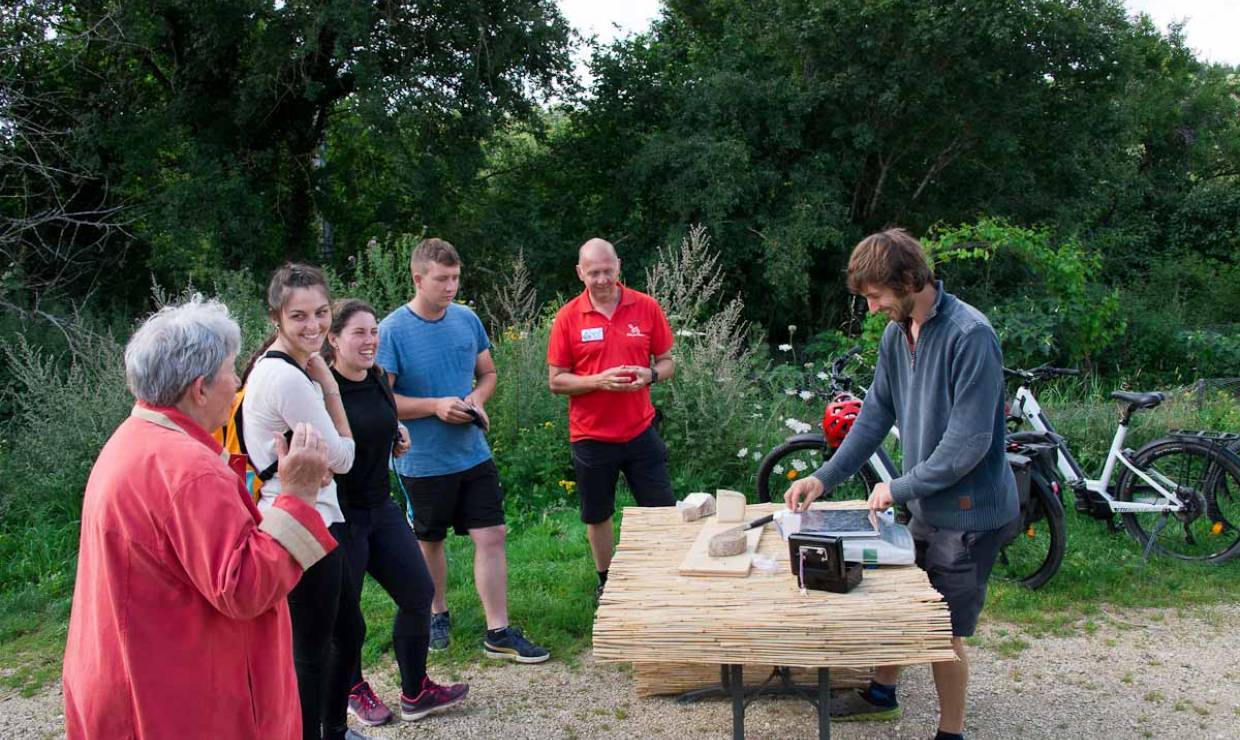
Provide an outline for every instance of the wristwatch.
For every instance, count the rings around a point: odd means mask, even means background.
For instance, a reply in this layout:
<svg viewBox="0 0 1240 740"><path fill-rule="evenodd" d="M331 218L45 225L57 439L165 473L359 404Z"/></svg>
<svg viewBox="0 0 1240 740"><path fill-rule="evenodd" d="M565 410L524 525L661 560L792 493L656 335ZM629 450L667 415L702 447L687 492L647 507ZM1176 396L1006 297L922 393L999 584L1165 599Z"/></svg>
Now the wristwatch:
<svg viewBox="0 0 1240 740"><path fill-rule="evenodd" d="M649 385L654 385L658 380L658 373L656 367L652 365L649 369L651 373L651 377Z"/></svg>

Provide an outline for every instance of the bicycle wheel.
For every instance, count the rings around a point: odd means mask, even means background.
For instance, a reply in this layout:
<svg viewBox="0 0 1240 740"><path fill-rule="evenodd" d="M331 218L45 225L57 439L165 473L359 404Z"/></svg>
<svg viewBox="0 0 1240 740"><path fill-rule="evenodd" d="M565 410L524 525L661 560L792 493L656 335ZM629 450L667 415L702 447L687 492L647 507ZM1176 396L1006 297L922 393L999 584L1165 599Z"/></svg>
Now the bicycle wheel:
<svg viewBox="0 0 1240 740"><path fill-rule="evenodd" d="M1179 559L1223 562L1240 553L1240 459L1225 449L1192 439L1168 438L1149 443L1131 458L1134 465L1177 496L1186 507L1180 512L1122 512L1121 517L1128 531L1144 548L1153 540L1152 549ZM1116 485L1117 499L1124 502L1158 504L1167 501L1149 483L1125 467Z"/></svg>
<svg viewBox="0 0 1240 740"><path fill-rule="evenodd" d="M992 576L1014 581L1035 590L1048 582L1061 566L1066 546L1065 514L1061 501L1048 482L1036 475L1030 481L1030 501L1022 511L1022 530L1001 551L992 571Z"/></svg>
<svg viewBox="0 0 1240 740"><path fill-rule="evenodd" d="M756 486L758 502L784 502L784 494L794 481L811 474L822 464L832 451L828 449L823 439L814 440L794 439L780 444L764 457L758 469ZM835 489L824 494L821 500L867 499L870 491L879 479L867 462L859 474L851 477Z"/></svg>

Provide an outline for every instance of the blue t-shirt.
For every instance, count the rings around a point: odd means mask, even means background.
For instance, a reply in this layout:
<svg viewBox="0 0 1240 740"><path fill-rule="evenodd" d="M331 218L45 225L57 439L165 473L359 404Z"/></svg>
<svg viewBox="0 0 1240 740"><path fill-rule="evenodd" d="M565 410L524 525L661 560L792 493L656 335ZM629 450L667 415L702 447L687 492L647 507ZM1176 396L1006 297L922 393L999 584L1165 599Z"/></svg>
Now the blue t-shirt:
<svg viewBox="0 0 1240 740"><path fill-rule="evenodd" d="M424 320L405 303L380 322L380 341L376 362L387 372L396 376L393 390L396 394L421 398L454 396L462 399L472 392L477 356L491 347L482 323L473 311L459 304L450 304L443 318L433 321ZM396 472L407 477L425 477L461 472L490 459L491 453L482 430L473 424L449 424L433 415L401 422L408 428L412 444L410 452L395 460Z"/></svg>

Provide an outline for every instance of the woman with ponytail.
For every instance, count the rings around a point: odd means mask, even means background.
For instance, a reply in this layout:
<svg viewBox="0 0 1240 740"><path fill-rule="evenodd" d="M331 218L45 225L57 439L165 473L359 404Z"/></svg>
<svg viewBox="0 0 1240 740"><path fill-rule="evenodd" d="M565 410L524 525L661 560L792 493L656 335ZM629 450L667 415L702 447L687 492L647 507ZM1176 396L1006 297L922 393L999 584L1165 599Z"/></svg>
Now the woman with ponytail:
<svg viewBox="0 0 1240 740"><path fill-rule="evenodd" d="M275 437L304 422L317 430L326 443L329 470L337 474L347 473L353 464L356 449L337 382L320 353L331 324L330 300L325 277L319 269L305 264L286 264L273 274L267 292L268 315L276 330L245 371L246 394L242 406L243 435L252 464L260 471L275 462ZM333 642L348 637L338 634L337 616L340 604L344 563L344 548L337 548L309 569L289 595L294 664L298 682L303 736L307 740L348 737L341 707L338 727L325 724L332 714L327 686ZM326 477L318 493L314 507L338 543L345 537L345 518L339 506L335 479ZM280 518L280 511L271 507L282 488L279 470L263 487L258 505L267 518Z"/></svg>
<svg viewBox="0 0 1240 740"><path fill-rule="evenodd" d="M410 447L407 428L398 423L395 401L383 371L374 363L380 329L374 309L358 299L335 303L325 352L357 445L354 465L347 473L336 475L339 503L347 522L345 536L340 542L345 558L338 648L341 660L333 662L329 686L330 708L344 714L344 697L360 722L370 725L385 724L393 715L360 676L360 653L366 628L360 605L363 578L367 571L398 605L392 629L393 646L401 677L400 717L407 721L417 720L461 702L469 692L466 683L442 686L431 681L426 672L430 614L434 586L416 538L401 508L391 497L389 457L403 455Z"/></svg>

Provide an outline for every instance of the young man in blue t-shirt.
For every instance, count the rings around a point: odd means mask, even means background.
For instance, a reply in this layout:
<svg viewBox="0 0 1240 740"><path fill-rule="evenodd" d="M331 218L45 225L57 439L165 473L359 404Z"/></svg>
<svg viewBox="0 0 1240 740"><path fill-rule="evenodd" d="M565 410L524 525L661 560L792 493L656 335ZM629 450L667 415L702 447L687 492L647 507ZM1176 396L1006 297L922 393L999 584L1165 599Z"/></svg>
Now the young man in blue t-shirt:
<svg viewBox="0 0 1240 740"><path fill-rule="evenodd" d="M460 284L461 261L453 245L433 237L418 244L410 258L415 297L382 320L377 362L389 375L400 418L410 432L412 449L394 463L412 501L415 530L435 587L430 627L430 650L442 650L448 647L451 623L445 596L447 573L445 539L450 525L458 535L469 534L475 546L474 572L476 587L485 612L487 631L482 645L487 656L524 663L539 663L549 659L549 652L525 639L520 630L508 625L506 533L500 481L484 433L490 423L484 407L496 388L497 376L485 330L474 311L453 302Z"/></svg>

